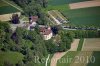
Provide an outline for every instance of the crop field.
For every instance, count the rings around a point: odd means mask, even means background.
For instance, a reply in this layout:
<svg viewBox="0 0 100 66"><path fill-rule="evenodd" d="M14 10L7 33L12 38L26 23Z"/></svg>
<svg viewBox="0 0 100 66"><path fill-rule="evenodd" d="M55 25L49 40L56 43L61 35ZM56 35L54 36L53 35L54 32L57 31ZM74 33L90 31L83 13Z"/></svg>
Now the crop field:
<svg viewBox="0 0 100 66"><path fill-rule="evenodd" d="M73 59L70 65L71 66L87 66L88 62L87 59L88 59L91 57L93 52L92 51L90 52L85 51L83 52L79 52ZM89 58L87 58L87 57L88 57Z"/></svg>
<svg viewBox="0 0 100 66"><path fill-rule="evenodd" d="M12 13L20 11L19 10L6 3L0 0L0 15L5 14Z"/></svg>
<svg viewBox="0 0 100 66"><path fill-rule="evenodd" d="M84 8L93 7L100 6L100 1L84 1L86 2L81 2L69 4L71 10L72 9L77 9Z"/></svg>
<svg viewBox="0 0 100 66"><path fill-rule="evenodd" d="M87 55L89 60L90 56L92 56L93 52L91 51L68 51L70 52L66 53L66 55L62 57L62 58L58 60L57 66L87 66L88 62L87 59Z"/></svg>
<svg viewBox="0 0 100 66"><path fill-rule="evenodd" d="M100 51L100 38L88 38L90 39L85 39L83 46L82 51Z"/></svg>
<svg viewBox="0 0 100 66"><path fill-rule="evenodd" d="M69 6L70 3L74 3L88 1L92 1L90 0L49 0L48 4L49 2L49 4L47 8L46 7L46 11L55 10L59 10L65 17L69 19L69 24L77 26L90 26L99 27L100 25L100 6L92 7L77 9L73 9L71 10Z"/></svg>
<svg viewBox="0 0 100 66"><path fill-rule="evenodd" d="M63 21L63 19L66 20L66 18L57 10L53 10L48 12L51 14L56 18L58 17L62 19Z"/></svg>
<svg viewBox="0 0 100 66"><path fill-rule="evenodd" d="M91 62L86 65L89 66L96 66L100 65L100 51L94 51L92 55L92 57L96 58L95 59L94 63L91 63Z"/></svg>
<svg viewBox="0 0 100 66"><path fill-rule="evenodd" d="M49 0L49 5L53 5L54 6L66 4L79 2L86 1L90 1L88 0Z"/></svg>
<svg viewBox="0 0 100 66"><path fill-rule="evenodd" d="M65 54L62 58L57 61L57 66L69 66L73 59L74 57L75 59L75 56L80 52L74 51L69 51L69 52Z"/></svg>
<svg viewBox="0 0 100 66"><path fill-rule="evenodd" d="M69 17L70 24L79 25L80 25L84 26L82 25L87 26L95 26L99 27L100 25L100 7L92 7L88 8L76 9L73 10L63 11L62 10L63 15L65 15L68 19Z"/></svg>
<svg viewBox="0 0 100 66"><path fill-rule="evenodd" d="M0 7L4 6L8 6L8 4L6 4L2 1L0 0Z"/></svg>

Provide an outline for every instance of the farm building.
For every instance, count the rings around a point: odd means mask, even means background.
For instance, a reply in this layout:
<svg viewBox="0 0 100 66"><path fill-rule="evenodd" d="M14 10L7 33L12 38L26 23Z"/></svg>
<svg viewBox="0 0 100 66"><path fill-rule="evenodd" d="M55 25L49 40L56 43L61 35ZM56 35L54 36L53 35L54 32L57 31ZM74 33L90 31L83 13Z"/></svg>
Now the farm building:
<svg viewBox="0 0 100 66"><path fill-rule="evenodd" d="M42 26L41 28L40 26L40 32L43 37L44 40L48 40L52 38L53 34L51 28L51 27Z"/></svg>
<svg viewBox="0 0 100 66"><path fill-rule="evenodd" d="M66 18L58 11L56 10L51 10L53 11L48 11L48 13L50 20L54 22L58 25L62 24L63 23L67 23L68 22Z"/></svg>
<svg viewBox="0 0 100 66"><path fill-rule="evenodd" d="M24 28L27 28L29 30L34 30L34 29L37 24L38 16L30 16L29 19L29 23L25 23L24 26Z"/></svg>
<svg viewBox="0 0 100 66"><path fill-rule="evenodd" d="M19 17L21 14L20 10L19 10L16 8L12 6L7 3L3 2L5 1L0 0L0 21L7 21L11 20L12 15L14 14L18 14Z"/></svg>

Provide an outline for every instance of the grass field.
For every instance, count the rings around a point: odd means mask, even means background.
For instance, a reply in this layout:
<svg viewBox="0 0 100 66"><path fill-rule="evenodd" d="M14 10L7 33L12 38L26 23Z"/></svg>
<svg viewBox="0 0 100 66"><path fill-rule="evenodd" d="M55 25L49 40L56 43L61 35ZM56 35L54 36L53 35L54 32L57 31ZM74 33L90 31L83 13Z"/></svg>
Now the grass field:
<svg viewBox="0 0 100 66"><path fill-rule="evenodd" d="M9 6L9 5L4 3L4 2L0 0L0 7L5 6Z"/></svg>
<svg viewBox="0 0 100 66"><path fill-rule="evenodd" d="M19 12L19 10L6 3L0 0L0 16L1 14L5 14L12 13Z"/></svg>
<svg viewBox="0 0 100 66"><path fill-rule="evenodd" d="M69 66L72 61L72 59L80 52L70 51L67 53L66 54L66 55L62 57L62 58L58 60L57 65L58 66ZM64 61L65 58L66 61ZM67 61L67 59L68 59L68 60ZM71 60L70 61L70 59L71 59Z"/></svg>
<svg viewBox="0 0 100 66"><path fill-rule="evenodd" d="M99 27L100 25L100 7L91 7L89 8L78 9L72 10L62 11L63 15L65 15L68 19L69 17L70 23L71 24L77 25L81 25L84 26L82 25L89 26L95 26Z"/></svg>
<svg viewBox="0 0 100 66"><path fill-rule="evenodd" d="M82 51L100 51L100 38L89 38L85 39L85 40Z"/></svg>
<svg viewBox="0 0 100 66"><path fill-rule="evenodd" d="M93 52L92 51L90 52L85 51L83 52L79 52L75 57L74 59L73 57L73 60L71 64L69 65L72 66L87 66L88 62L89 61L91 61L89 59L92 55ZM87 59L88 59L88 60L87 61Z"/></svg>
<svg viewBox="0 0 100 66"><path fill-rule="evenodd" d="M61 59L58 60L57 66L99 66L100 65L100 62L99 61L100 61L100 57L99 56L100 56L100 51L97 52L96 50L94 53L93 51L75 51L75 52L70 51L70 52L66 53L66 55L62 57ZM71 59L72 61L68 63L68 62L66 62L66 59L73 58ZM64 63L65 61L66 63ZM94 57L94 58L93 57ZM65 60L64 60L65 59ZM67 60L68 61L68 60ZM60 61L60 62L59 62Z"/></svg>
<svg viewBox="0 0 100 66"><path fill-rule="evenodd" d="M99 66L100 64L100 51L97 52L96 50L95 52L93 52L92 56L96 57L95 58L95 62L93 63L88 63L87 66Z"/></svg>
<svg viewBox="0 0 100 66"><path fill-rule="evenodd" d="M4 52L0 51L0 66L3 66L3 63L6 61L8 61L13 64L17 63L23 59L23 55L17 52Z"/></svg>
<svg viewBox="0 0 100 66"><path fill-rule="evenodd" d="M66 4L79 2L86 1L90 1L88 0L49 0L49 5L53 5L54 6Z"/></svg>
<svg viewBox="0 0 100 66"><path fill-rule="evenodd" d="M81 51L83 44L84 40L85 39L81 38L78 45L77 51Z"/></svg>

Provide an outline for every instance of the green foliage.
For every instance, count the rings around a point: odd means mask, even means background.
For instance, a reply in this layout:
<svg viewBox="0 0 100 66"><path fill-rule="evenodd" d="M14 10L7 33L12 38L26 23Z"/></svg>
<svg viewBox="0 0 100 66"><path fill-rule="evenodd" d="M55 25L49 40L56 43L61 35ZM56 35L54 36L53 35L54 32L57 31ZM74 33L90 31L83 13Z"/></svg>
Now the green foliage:
<svg viewBox="0 0 100 66"><path fill-rule="evenodd" d="M81 50L83 46L84 38L81 38L78 45L77 51L81 51Z"/></svg>
<svg viewBox="0 0 100 66"><path fill-rule="evenodd" d="M37 22L38 22L38 24L46 25L48 21L48 20L45 13L42 8L45 7L47 7L47 0L23 0L25 1L21 0L12 0L15 2L23 8L24 12L25 15L29 17L32 16L36 16L36 14L39 18Z"/></svg>
<svg viewBox="0 0 100 66"><path fill-rule="evenodd" d="M74 30L76 31L71 31L75 34L75 38L99 38L100 36L100 31L94 30Z"/></svg>
<svg viewBox="0 0 100 66"><path fill-rule="evenodd" d="M71 42L73 42L74 33L70 31L66 32L67 31L60 31L59 33L61 37L61 41L63 45L61 46L66 47L65 50L70 49L71 45ZM64 45L66 46L63 46Z"/></svg>

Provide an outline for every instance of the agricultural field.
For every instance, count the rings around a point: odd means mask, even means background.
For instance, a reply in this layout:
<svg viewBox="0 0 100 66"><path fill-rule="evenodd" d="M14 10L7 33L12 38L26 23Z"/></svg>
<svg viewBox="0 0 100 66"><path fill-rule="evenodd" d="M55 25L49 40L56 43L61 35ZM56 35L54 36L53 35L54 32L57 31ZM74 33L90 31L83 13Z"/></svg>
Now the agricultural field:
<svg viewBox="0 0 100 66"><path fill-rule="evenodd" d="M98 51L99 52L95 51L96 52L92 51L74 51L76 52L71 51L67 53L66 54L66 55L62 57L62 58L58 60L57 66L96 66L100 65L99 61L100 61L99 55L100 57L100 52Z"/></svg>
<svg viewBox="0 0 100 66"><path fill-rule="evenodd" d="M5 66L3 64L4 62L8 62L14 64L15 64L22 60L24 56L20 53L16 52L4 52L0 51L0 66Z"/></svg>
<svg viewBox="0 0 100 66"><path fill-rule="evenodd" d="M100 25L100 7L99 6L93 7L84 8L76 9L70 9L70 8L69 4L81 2L88 1L92 1L90 0L49 0L48 4L49 2L49 4L47 8L44 10L48 11L53 10L59 10L67 19L68 17L70 24L69 22L70 25L81 26L90 26L99 27Z"/></svg>
<svg viewBox="0 0 100 66"><path fill-rule="evenodd" d="M89 38L85 39L83 46L82 51L100 51L100 38Z"/></svg>
<svg viewBox="0 0 100 66"><path fill-rule="evenodd" d="M72 9L77 9L84 8L93 7L100 6L100 1L84 1L86 2L81 2L69 4L71 10Z"/></svg>
<svg viewBox="0 0 100 66"><path fill-rule="evenodd" d="M62 11L63 15L64 15L68 18L69 18L70 23L71 25L84 26L92 26L99 27L100 25L100 7L91 7L89 8L76 9L72 10Z"/></svg>
<svg viewBox="0 0 100 66"><path fill-rule="evenodd" d="M58 17L63 20L68 20L57 10L53 10L48 12L51 14L52 14L52 17L53 15L56 19Z"/></svg>
<svg viewBox="0 0 100 66"><path fill-rule="evenodd" d="M88 63L87 66L96 66L100 65L100 51L95 51L94 53L93 51L92 57L96 58L95 59L94 63Z"/></svg>
<svg viewBox="0 0 100 66"><path fill-rule="evenodd" d="M6 3L1 0L0 1L0 15L5 14L12 13L19 12L19 10Z"/></svg>
<svg viewBox="0 0 100 66"><path fill-rule="evenodd" d="M75 56L80 52L74 51L70 51L68 52L61 58L57 61L57 66L69 66L73 59L74 57L75 59Z"/></svg>
<svg viewBox="0 0 100 66"><path fill-rule="evenodd" d="M73 59L70 65L71 66L87 66L88 63L90 61L86 59L89 59L92 55L92 51L90 52L84 51L86 52L79 52Z"/></svg>
<svg viewBox="0 0 100 66"><path fill-rule="evenodd" d="M66 4L79 2L86 1L91 1L89 0L49 0L49 5L53 5L54 6Z"/></svg>

